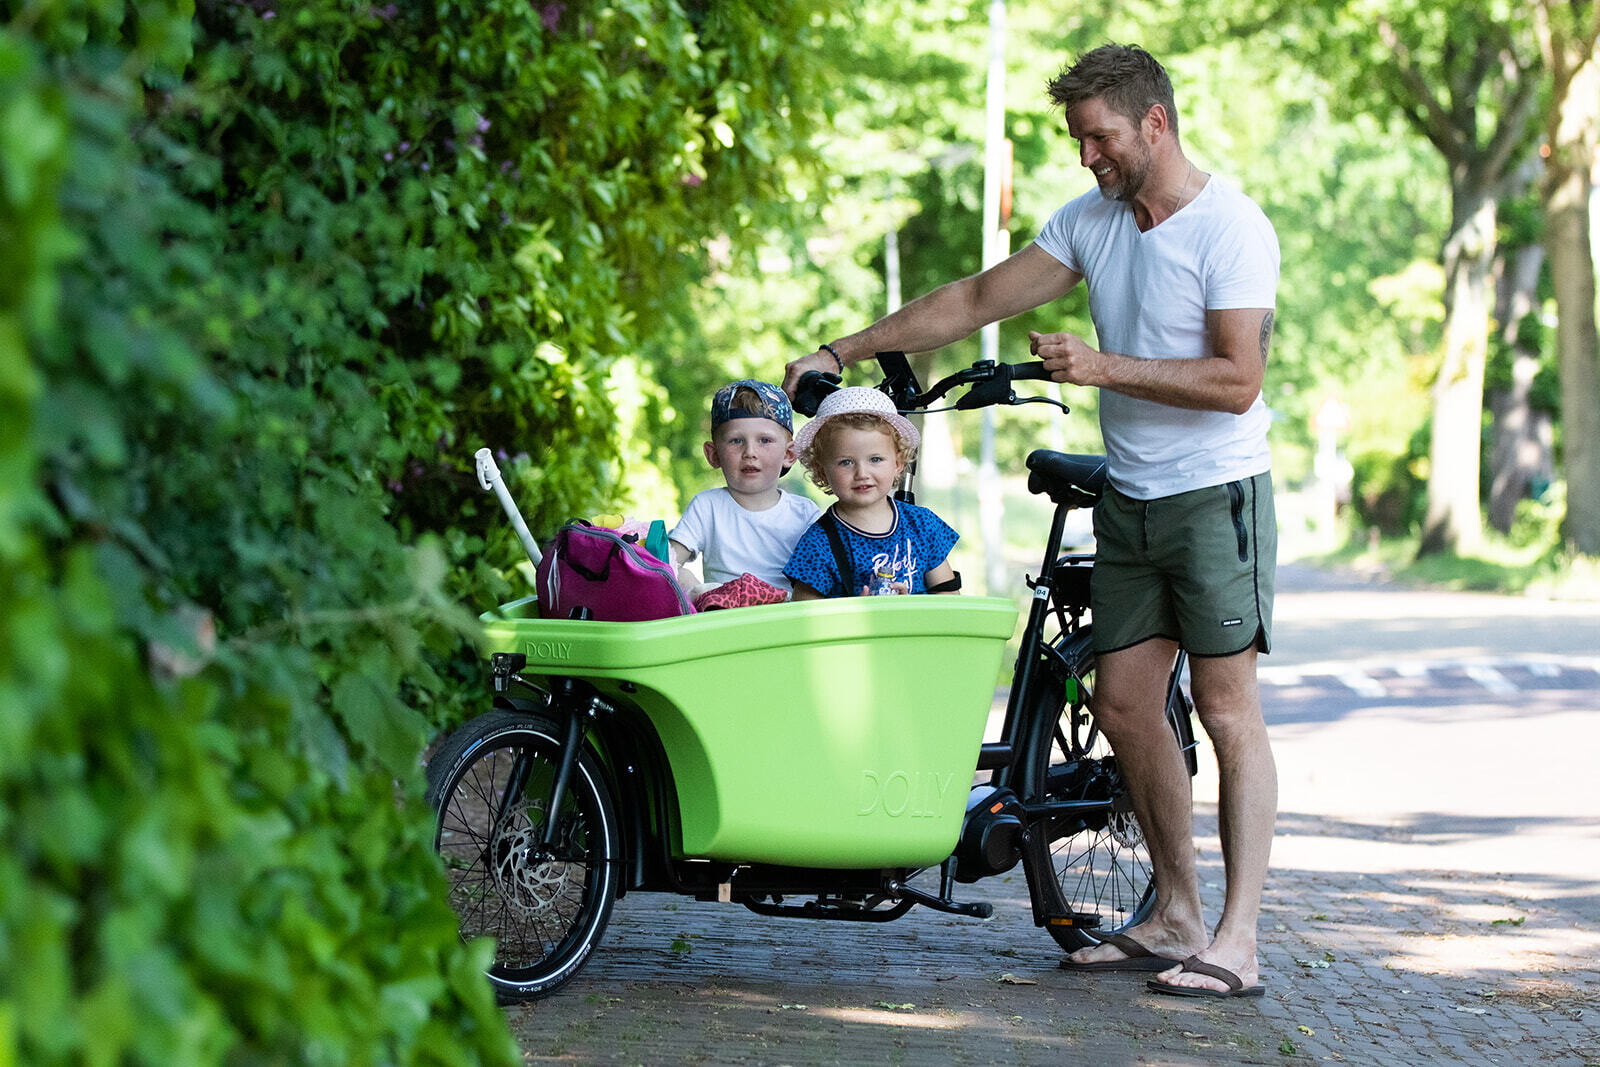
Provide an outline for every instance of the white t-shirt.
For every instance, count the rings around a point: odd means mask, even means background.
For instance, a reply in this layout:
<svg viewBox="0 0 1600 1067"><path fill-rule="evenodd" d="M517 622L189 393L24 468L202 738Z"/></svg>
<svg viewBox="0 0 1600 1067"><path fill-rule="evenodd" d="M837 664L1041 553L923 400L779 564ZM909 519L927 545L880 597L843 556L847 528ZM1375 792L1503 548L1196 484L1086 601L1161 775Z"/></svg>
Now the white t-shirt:
<svg viewBox="0 0 1600 1067"><path fill-rule="evenodd" d="M780 489L778 503L763 512L744 509L725 486L700 492L693 498L677 526L669 532L669 539L691 551L690 559L703 556L703 576L707 583L724 583L747 572L764 581L784 589L792 589L792 582L782 573L802 533L820 514L820 508L808 498Z"/></svg>
<svg viewBox="0 0 1600 1067"><path fill-rule="evenodd" d="M1204 319L1208 310L1274 307L1280 257L1274 229L1257 205L1236 188L1214 175L1190 204L1148 231L1140 232L1130 204L1109 200L1096 188L1056 210L1036 239L1036 245L1085 279L1093 323L1101 350L1142 358L1197 358L1213 354ZM1271 468L1266 434L1270 416L1260 395L1246 413L1187 410L1101 389L1100 416L1111 483L1127 496L1147 500L1254 476Z"/></svg>

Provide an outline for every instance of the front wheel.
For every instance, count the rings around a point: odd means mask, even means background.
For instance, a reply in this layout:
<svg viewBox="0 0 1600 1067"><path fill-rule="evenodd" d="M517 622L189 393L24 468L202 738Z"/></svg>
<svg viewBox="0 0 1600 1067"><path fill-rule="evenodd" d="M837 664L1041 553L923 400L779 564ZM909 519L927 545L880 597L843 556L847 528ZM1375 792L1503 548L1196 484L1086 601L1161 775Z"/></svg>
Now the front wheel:
<svg viewBox="0 0 1600 1067"><path fill-rule="evenodd" d="M587 750L580 754L557 811L546 811L561 755L563 730L546 718L496 711L475 719L450 736L427 765L428 799L439 815L435 846L445 866L451 904L459 916L462 938L493 937L497 945L488 976L501 1000L524 1000L548 994L577 974L603 934L616 897L620 842L613 800L596 760ZM552 846L543 845L545 826L553 820L557 829Z"/></svg>
<svg viewBox="0 0 1600 1067"><path fill-rule="evenodd" d="M1097 802L1089 809L1044 818L1029 833L1030 863L1051 918L1046 927L1061 946L1069 951L1097 943L1107 932L1119 932L1145 921L1154 907L1156 881L1143 833L1133 808L1131 792L1116 759L1092 715L1095 657L1087 627L1074 634L1060 651L1067 676L1061 683L1040 685L1035 713L1054 723L1050 743L1037 748L1034 778L1048 800ZM1179 685L1170 684L1166 714L1192 776L1194 771L1193 738L1189 701Z"/></svg>

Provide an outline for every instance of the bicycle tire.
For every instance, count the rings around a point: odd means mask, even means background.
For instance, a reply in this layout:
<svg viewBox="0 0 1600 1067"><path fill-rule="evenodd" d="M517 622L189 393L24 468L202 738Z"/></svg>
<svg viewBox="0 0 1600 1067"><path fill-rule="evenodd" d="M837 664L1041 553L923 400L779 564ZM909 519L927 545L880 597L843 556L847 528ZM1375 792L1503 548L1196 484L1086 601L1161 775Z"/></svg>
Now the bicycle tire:
<svg viewBox="0 0 1600 1067"><path fill-rule="evenodd" d="M486 974L502 1003L545 996L576 976L603 935L616 898L620 840L615 805L597 760L588 749L580 753L561 805L559 835L552 858L536 854L550 788L558 766L564 731L547 718L497 710L473 720L452 734L428 763L428 800L438 814L434 845L444 864L451 899L464 941L486 936L495 938L494 959Z"/></svg>
<svg viewBox="0 0 1600 1067"><path fill-rule="evenodd" d="M1106 932L1119 932L1146 920L1154 906L1156 879L1125 781L1108 743L1095 726L1088 705L1093 692L1095 659L1088 625L1070 635L1060 647L1068 678L1039 686L1035 713L1052 717L1052 741L1037 748L1034 778L1049 799L1106 801L1102 812L1043 819L1028 836L1028 847L1035 850L1027 869L1035 877L1050 915L1071 917L1071 923L1049 922L1046 927L1062 948L1071 951L1097 943ZM1171 685L1166 715L1193 775L1193 736L1189 701L1179 685Z"/></svg>

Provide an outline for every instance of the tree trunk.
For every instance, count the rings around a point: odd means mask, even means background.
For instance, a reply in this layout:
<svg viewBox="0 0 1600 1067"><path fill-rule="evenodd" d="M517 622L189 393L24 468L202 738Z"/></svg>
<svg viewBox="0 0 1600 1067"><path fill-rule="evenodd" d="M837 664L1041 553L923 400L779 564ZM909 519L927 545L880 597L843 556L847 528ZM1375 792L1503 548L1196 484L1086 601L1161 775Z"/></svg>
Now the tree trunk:
<svg viewBox="0 0 1600 1067"><path fill-rule="evenodd" d="M1480 541L1479 487L1484 377L1489 326L1492 261L1495 244L1496 203L1489 188L1465 175L1454 180L1455 225L1443 251L1446 277L1444 360L1433 388L1433 412L1426 512L1418 555L1469 550Z"/></svg>
<svg viewBox="0 0 1600 1067"><path fill-rule="evenodd" d="M1565 94L1558 92L1552 122L1543 203L1547 248L1558 309L1557 344L1562 392L1563 450L1567 489L1567 512L1563 531L1569 544L1580 553L1600 556L1600 342L1596 326L1596 279L1590 236L1590 200L1600 132L1600 69L1592 55L1575 70Z"/></svg>
<svg viewBox="0 0 1600 1067"><path fill-rule="evenodd" d="M1549 481L1552 464L1548 446L1549 423L1548 414L1534 410L1530 403L1531 385L1542 361L1539 347L1522 336L1522 321L1538 307L1537 284L1545 258L1542 246L1528 245L1510 249L1504 256L1495 315L1512 354L1511 381L1509 388L1494 393L1489 400L1493 418L1493 444L1490 455L1488 519L1492 528L1509 534L1518 503L1528 495L1531 486Z"/></svg>

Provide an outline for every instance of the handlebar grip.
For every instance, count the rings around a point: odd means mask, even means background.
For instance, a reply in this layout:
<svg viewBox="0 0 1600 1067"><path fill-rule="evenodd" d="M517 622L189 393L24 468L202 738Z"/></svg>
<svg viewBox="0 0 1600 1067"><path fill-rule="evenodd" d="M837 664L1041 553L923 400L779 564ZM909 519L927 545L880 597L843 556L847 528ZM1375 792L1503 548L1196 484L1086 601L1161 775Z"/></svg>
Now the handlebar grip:
<svg viewBox="0 0 1600 1067"><path fill-rule="evenodd" d="M1010 365L1010 376L1012 380L1039 380L1048 381L1052 380L1049 372L1041 361L1034 361L1026 363Z"/></svg>
<svg viewBox="0 0 1600 1067"><path fill-rule="evenodd" d="M819 405L827 396L838 389L842 380L841 375L820 371L806 371L797 384L792 407L795 412L811 417L815 415Z"/></svg>
<svg viewBox="0 0 1600 1067"><path fill-rule="evenodd" d="M975 383L955 403L956 410L975 410L991 406L1009 404L1014 398L1009 377L996 377L988 380Z"/></svg>

